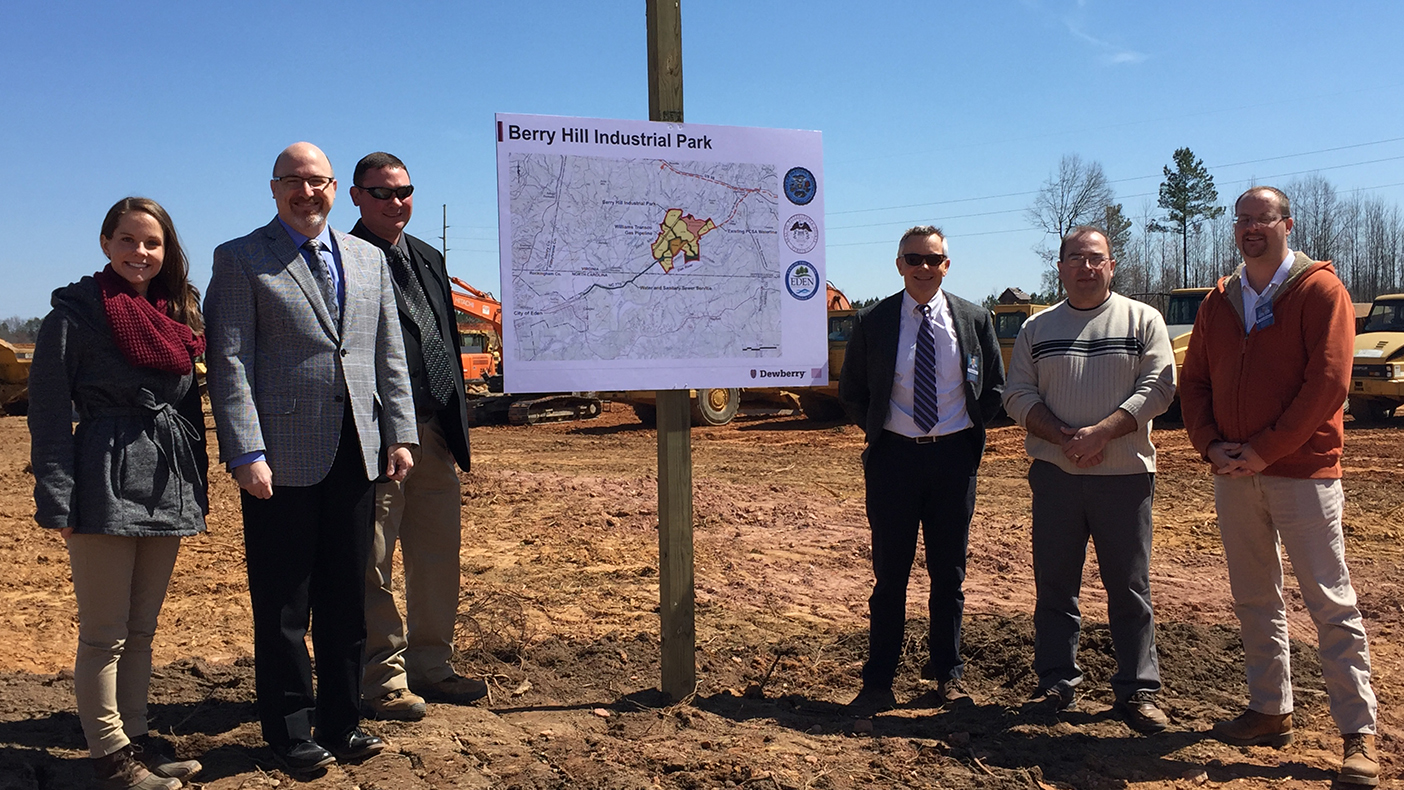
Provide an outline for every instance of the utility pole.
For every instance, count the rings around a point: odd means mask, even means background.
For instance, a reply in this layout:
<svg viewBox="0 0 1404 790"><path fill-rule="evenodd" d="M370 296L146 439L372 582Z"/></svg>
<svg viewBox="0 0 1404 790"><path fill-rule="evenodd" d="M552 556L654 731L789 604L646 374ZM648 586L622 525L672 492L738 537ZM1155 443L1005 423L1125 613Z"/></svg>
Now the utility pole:
<svg viewBox="0 0 1404 790"><path fill-rule="evenodd" d="M693 551L692 463L690 440L690 395L688 390L656 391L658 480L660 614L662 691L678 701L691 696L696 688L695 645L696 641ZM649 105L650 121L683 123L683 99L680 0L645 0L646 8Z"/></svg>
<svg viewBox="0 0 1404 790"><path fill-rule="evenodd" d="M447 232L448 226L447 221L446 204L443 204L443 220L441 240L442 244L442 248L441 252L447 264L447 253L449 249L447 246Z"/></svg>

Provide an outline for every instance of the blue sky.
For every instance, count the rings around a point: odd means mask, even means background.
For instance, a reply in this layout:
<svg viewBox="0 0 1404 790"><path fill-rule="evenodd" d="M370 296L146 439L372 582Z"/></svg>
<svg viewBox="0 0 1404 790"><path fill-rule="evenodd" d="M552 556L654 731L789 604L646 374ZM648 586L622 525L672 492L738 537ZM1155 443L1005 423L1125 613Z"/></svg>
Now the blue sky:
<svg viewBox="0 0 1404 790"><path fill-rule="evenodd" d="M828 277L854 298L884 295L901 287L893 262L896 237L911 224L933 222L947 229L953 260L947 290L974 300L1009 286L1037 289L1041 267L1031 248L1041 240L1022 212L1064 153L1100 161L1132 218L1151 202L1174 148L1188 145L1209 167L1229 200L1252 179L1271 184L1317 169L1341 190L1362 189L1404 205L1404 64L1397 38L1404 25L1404 3L1219 2L1151 3L1045 0L992 0L974 3L682 0L686 119L696 123L822 130L824 134ZM438 243L443 203L448 205L449 270L482 288L498 292L493 112L514 112L609 118L647 118L646 46L643 2L325 2L281 3L75 2L9 3L0 40L8 210L0 212L0 235L17 242L0 250L0 317L43 315L52 289L102 267L97 231L106 208L128 193L154 197L171 211L192 260L192 280L204 288L214 246L268 222L275 211L267 184L274 155L291 141L310 140L326 150L342 180L331 224L348 230L358 215L346 192L355 160L374 149L393 151L407 162L418 191L411 233Z"/></svg>

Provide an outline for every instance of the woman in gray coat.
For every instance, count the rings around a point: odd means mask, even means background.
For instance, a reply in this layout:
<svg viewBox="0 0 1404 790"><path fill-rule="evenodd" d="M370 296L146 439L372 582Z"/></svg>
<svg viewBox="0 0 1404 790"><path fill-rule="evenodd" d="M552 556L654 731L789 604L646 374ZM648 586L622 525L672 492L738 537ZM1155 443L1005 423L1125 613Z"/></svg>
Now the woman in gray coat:
<svg viewBox="0 0 1404 790"><path fill-rule="evenodd" d="M168 214L155 201L128 197L112 207L102 225L99 244L110 262L104 270L53 292L52 310L41 324L30 375L29 422L38 524L59 531L67 544L79 614L79 636L74 685L80 719L100 785L109 789L174 790L201 767L198 762L174 760L147 732L147 701L154 630L182 537L203 532L208 509L204 420L193 362L205 350L198 292L189 284L187 262Z"/></svg>

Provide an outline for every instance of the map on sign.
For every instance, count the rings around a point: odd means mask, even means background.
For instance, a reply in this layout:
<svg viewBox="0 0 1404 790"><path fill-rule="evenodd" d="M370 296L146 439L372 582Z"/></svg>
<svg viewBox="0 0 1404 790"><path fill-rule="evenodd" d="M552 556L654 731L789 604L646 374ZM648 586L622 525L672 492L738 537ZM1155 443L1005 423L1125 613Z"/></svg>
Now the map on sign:
<svg viewBox="0 0 1404 790"><path fill-rule="evenodd" d="M517 356L521 360L653 359L774 357L780 355L782 270L778 255L779 215L779 175L773 165L519 153L508 156L512 237L511 242L512 318Z"/></svg>
<svg viewBox="0 0 1404 790"><path fill-rule="evenodd" d="M499 258L502 298L501 364L507 389L514 392L669 390L700 388L826 386L830 381L826 316L822 140L819 132L499 113L495 118Z"/></svg>

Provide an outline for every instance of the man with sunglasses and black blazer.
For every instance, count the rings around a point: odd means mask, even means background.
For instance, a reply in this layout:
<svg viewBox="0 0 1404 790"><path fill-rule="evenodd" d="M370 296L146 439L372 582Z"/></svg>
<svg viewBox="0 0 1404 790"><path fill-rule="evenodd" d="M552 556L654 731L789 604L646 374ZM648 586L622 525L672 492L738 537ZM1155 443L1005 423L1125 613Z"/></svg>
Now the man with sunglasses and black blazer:
<svg viewBox="0 0 1404 790"><path fill-rule="evenodd" d="M350 194L362 217L350 232L384 251L395 289L420 439L415 472L402 482L386 481L377 486L375 530L366 581L367 636L363 684L363 711L379 719L417 720L426 715L426 701L466 704L487 695L483 681L459 676L450 664L460 585L461 500L458 468L468 472L470 463L467 409L458 330L444 258L434 247L404 232L413 210L413 186L403 161L391 154L377 151L362 158L355 168ZM405 571L406 618L402 621L391 592L392 557L399 542Z"/></svg>
<svg viewBox="0 0 1404 790"><path fill-rule="evenodd" d="M861 716L896 707L892 687L900 659L905 623L906 593L919 527L923 532L930 585L930 657L920 673L923 679L937 681L936 703L946 707L973 704L960 682L964 667L960 647L967 540L975 502L976 474L985 444L985 424L998 413L1004 380L1001 354L989 310L944 292L942 282L950 268L945 235L933 226L916 226L902 234L895 264L905 283L904 290L857 314L840 377L840 397L851 419L865 429L867 446L863 454L867 515L871 531L875 587L869 601L870 621L869 657L862 670L863 686L850 708Z"/></svg>

